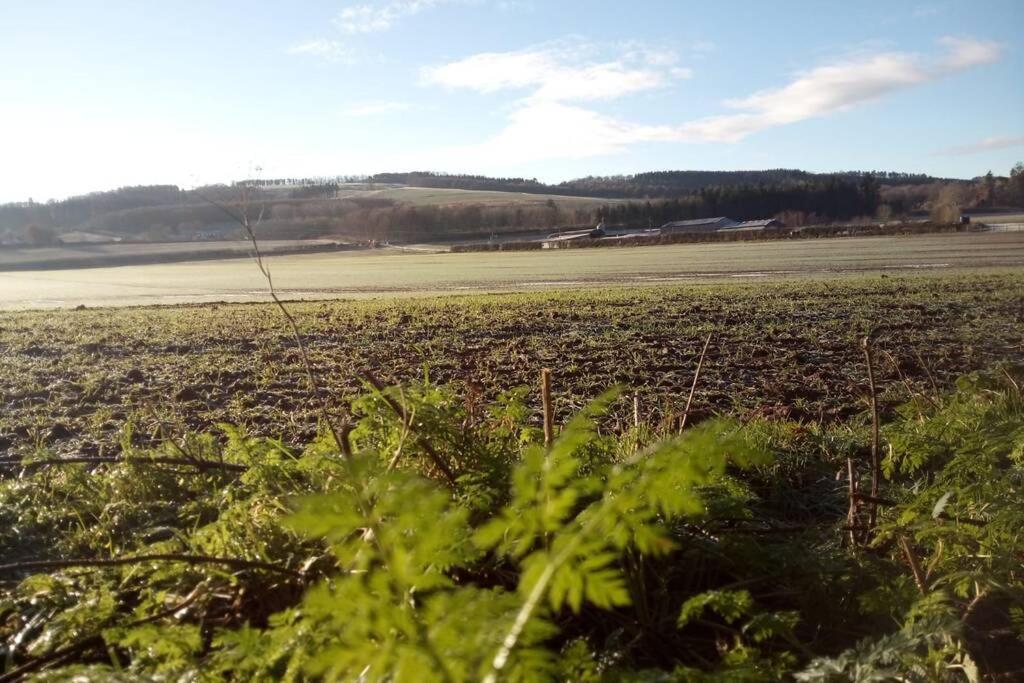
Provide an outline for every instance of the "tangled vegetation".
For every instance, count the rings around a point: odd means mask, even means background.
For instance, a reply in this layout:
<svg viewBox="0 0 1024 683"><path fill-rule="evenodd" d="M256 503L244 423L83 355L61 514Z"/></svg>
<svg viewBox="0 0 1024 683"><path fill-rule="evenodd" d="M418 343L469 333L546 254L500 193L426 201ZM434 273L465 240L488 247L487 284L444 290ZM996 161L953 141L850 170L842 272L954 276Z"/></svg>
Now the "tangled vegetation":
<svg viewBox="0 0 1024 683"><path fill-rule="evenodd" d="M952 393L916 393L880 430L878 495L866 495L872 480L870 413L830 424L761 418L699 420L680 434L640 421L616 431L603 428L600 418L626 399L614 391L600 396L571 420L548 448L525 403L526 389L514 390L485 407L430 381L378 390L371 383L353 404L352 457L346 459L327 430L301 450L227 425L141 450L124 432L122 454L112 463L53 462L41 452L4 467L0 498L0 632L4 645L3 681L35 676L38 680L633 680L967 680L1019 676L1024 658L1024 512L1019 504L1024 480L1024 371L1003 366L963 378Z"/></svg>

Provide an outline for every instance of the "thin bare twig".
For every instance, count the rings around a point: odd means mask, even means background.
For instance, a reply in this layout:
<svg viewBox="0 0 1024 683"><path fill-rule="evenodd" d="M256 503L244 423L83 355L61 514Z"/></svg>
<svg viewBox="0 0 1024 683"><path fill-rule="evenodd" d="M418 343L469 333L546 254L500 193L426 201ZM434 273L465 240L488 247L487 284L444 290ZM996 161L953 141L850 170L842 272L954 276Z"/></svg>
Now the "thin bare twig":
<svg viewBox="0 0 1024 683"><path fill-rule="evenodd" d="M387 470L389 472L393 470L399 461L404 450L404 447L412 430L411 427L415 420L415 407L410 414L407 422L403 420L402 430L395 453L388 465ZM404 395L402 403L404 406Z"/></svg>
<svg viewBox="0 0 1024 683"><path fill-rule="evenodd" d="M936 381L930 369L925 362L919 350L915 348L914 351L919 364L925 372L934 393L934 401L936 404L941 403L941 395Z"/></svg>
<svg viewBox="0 0 1024 683"><path fill-rule="evenodd" d="M687 423L695 393L705 359L706 353L712 337L713 332L709 332L702 349L689 394L680 425L679 430L680 435L684 430Z"/></svg>
<svg viewBox="0 0 1024 683"><path fill-rule="evenodd" d="M248 208L248 187L243 184L240 215L237 215L227 207L201 194L199 196L219 209L242 227L252 247L254 261L267 283L269 296L287 321L303 364L309 389L318 402L318 415L329 430L340 452L347 458L352 458L351 446L348 440L348 430L343 429L341 434L331 420L328 410L327 400L317 379L310 360L301 334L295 319L277 293L269 266L265 262L254 230L262 222L265 206L261 210L254 226L250 219Z"/></svg>
<svg viewBox="0 0 1024 683"><path fill-rule="evenodd" d="M918 391L914 389L902 371L898 362L894 356L889 351L882 351L887 358L895 370L900 380L904 385L912 398L921 397L934 408L939 408L933 399L923 392ZM924 417L919 406L918 413L919 417Z"/></svg>

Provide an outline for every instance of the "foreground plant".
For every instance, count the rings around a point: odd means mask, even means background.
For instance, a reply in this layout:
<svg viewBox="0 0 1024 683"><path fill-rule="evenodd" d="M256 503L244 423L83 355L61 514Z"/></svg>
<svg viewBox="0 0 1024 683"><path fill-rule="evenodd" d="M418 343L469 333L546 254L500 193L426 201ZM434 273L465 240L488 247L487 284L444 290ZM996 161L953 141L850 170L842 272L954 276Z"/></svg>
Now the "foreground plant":
<svg viewBox="0 0 1024 683"><path fill-rule="evenodd" d="M375 387L354 405L353 458L343 459L330 432L299 451L225 426L220 436L194 436L154 451L129 451L121 462L79 464L26 463L8 468L0 486L0 554L0 634L4 639L3 681L34 675L47 680L229 679L326 680L774 680L791 675L806 680L965 680L1014 670L1024 612L1020 496L1024 472L1024 409L1017 371L1008 369L964 380L954 395L918 400L881 431L887 454L879 520L866 547L846 545L846 485L833 477L849 457L865 459L870 433L862 420L829 428L784 422L705 420L672 437L642 424L617 434L598 426L617 396L608 393L570 421L548 449L515 391L487 409L467 405L451 390L426 383L401 389Z"/></svg>

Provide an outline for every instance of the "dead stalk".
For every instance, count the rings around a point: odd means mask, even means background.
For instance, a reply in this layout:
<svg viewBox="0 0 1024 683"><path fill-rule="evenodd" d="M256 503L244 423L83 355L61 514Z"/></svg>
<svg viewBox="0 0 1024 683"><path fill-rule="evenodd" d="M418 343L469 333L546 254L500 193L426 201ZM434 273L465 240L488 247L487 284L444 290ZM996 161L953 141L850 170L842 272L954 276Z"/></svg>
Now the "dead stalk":
<svg viewBox="0 0 1024 683"><path fill-rule="evenodd" d="M862 341L862 347L864 351L868 375L870 395L870 406L872 422L871 461L871 483L870 496L874 499L878 499L881 474L880 451L880 434L879 419L871 340L871 332ZM868 528L875 528L877 520L877 503L872 503L869 514Z"/></svg>
<svg viewBox="0 0 1024 683"><path fill-rule="evenodd" d="M854 466L852 458L847 458L848 490L849 505L848 510L848 522L850 541L852 546L857 546L857 541L856 528L857 504L856 500L857 488Z"/></svg>
<svg viewBox="0 0 1024 683"><path fill-rule="evenodd" d="M543 409L543 419L544 439L545 447L550 448L554 442L553 407L551 393L551 373L550 369L544 368L541 372L541 393Z"/></svg>
<svg viewBox="0 0 1024 683"><path fill-rule="evenodd" d="M914 352L920 366L925 372L931 386L934 396L934 402L937 406L941 401L941 395L936 380L925 362L918 349L915 349Z"/></svg>
<svg viewBox="0 0 1024 683"><path fill-rule="evenodd" d="M901 547L910 567L918 590L924 596L927 592L926 582L916 558L907 540L906 536L901 535L899 539Z"/></svg>
<svg viewBox="0 0 1024 683"><path fill-rule="evenodd" d="M714 332L709 332L702 349L691 387L679 428L679 432L681 435L686 426L698 383L704 362L707 350Z"/></svg>

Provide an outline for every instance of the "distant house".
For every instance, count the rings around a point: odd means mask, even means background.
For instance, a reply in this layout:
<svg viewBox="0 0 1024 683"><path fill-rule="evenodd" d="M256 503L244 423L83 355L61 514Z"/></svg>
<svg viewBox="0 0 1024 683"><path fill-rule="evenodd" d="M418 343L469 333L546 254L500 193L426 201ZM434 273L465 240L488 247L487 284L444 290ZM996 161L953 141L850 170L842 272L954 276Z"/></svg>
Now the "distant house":
<svg viewBox="0 0 1024 683"><path fill-rule="evenodd" d="M727 217L713 217L697 219L670 222L661 226L661 234L701 233L713 232L736 225L737 221Z"/></svg>

